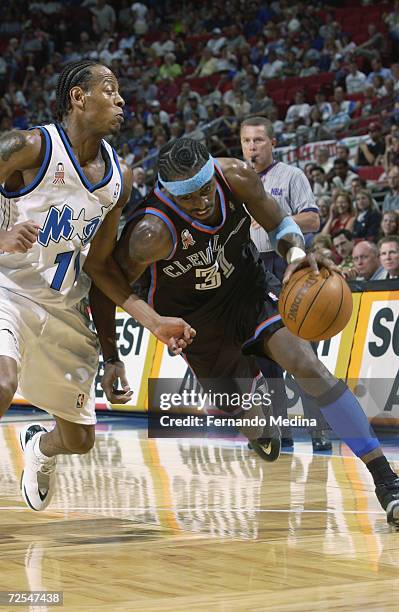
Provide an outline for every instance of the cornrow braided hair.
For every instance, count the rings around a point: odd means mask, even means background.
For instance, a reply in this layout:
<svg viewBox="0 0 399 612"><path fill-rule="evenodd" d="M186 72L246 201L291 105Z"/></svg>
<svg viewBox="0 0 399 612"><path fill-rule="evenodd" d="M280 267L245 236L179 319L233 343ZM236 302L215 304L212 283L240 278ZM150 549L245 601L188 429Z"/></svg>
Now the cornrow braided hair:
<svg viewBox="0 0 399 612"><path fill-rule="evenodd" d="M84 89L88 89L91 77L91 68L96 65L98 65L98 62L86 59L69 63L63 69L58 80L56 90L56 117L57 121L62 121L64 117L70 109L71 105L69 95L71 88L78 85Z"/></svg>
<svg viewBox="0 0 399 612"><path fill-rule="evenodd" d="M178 138L166 144L160 149L158 163L158 171L162 180L167 181L177 180L187 175L188 171L197 171L201 169L209 159L209 154L205 146L196 140L188 138Z"/></svg>

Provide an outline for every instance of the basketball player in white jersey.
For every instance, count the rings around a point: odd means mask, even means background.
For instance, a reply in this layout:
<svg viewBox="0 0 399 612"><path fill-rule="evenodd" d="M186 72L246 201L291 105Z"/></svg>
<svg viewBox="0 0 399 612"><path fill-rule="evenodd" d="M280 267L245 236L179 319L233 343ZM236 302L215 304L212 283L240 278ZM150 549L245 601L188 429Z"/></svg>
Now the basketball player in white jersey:
<svg viewBox="0 0 399 612"><path fill-rule="evenodd" d="M249 162L260 178L266 192L271 194L275 198L287 215L292 216L302 231L306 239L306 234L318 231L320 223L318 209L315 198L308 180L301 169L273 159L273 149L276 144L272 122L266 118L254 116L242 121L240 131L241 143L244 159ZM274 274L281 282L287 263L272 248L267 232L253 219L250 232L251 237L261 255L267 269ZM263 360L259 360L264 376L269 379L275 393L280 400L274 404L280 408L283 418L287 417L287 400L283 378L283 373L280 367ZM304 406L309 406L309 411L305 408L307 417L312 418L318 413L318 430L311 430L313 450L317 451L331 450L331 444L323 430L328 427L317 411L312 413L312 400L302 396ZM293 440L288 429L282 437L282 446L293 446Z"/></svg>
<svg viewBox="0 0 399 612"><path fill-rule="evenodd" d="M94 444L95 412L94 380L98 365L98 344L96 336L89 328L89 318L81 300L89 294L90 280L86 274L95 276L97 286L111 299L144 325L176 352L187 346L195 332L181 319L158 316L148 305L134 295L112 256L121 212L130 195L132 180L131 171L103 138L118 131L123 120L123 100L119 93L117 78L108 68L93 61L86 60L70 64L62 71L57 87L57 111L59 123L24 131L11 131L0 138L0 252L0 416L6 412L18 387L27 401L54 415L56 425L52 432L38 424L29 425L21 434L21 445L26 459L20 486L24 500L33 510L43 510L49 503L54 490L54 473L57 454L88 453ZM105 389L108 399L124 403L132 396L115 345L105 357ZM124 389L116 396L112 386L120 378Z"/></svg>

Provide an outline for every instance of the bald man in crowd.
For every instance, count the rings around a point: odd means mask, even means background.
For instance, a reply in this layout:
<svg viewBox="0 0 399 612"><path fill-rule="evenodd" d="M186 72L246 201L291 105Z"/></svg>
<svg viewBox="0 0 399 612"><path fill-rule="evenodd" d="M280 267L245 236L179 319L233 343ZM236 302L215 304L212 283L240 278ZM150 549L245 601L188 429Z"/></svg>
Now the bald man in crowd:
<svg viewBox="0 0 399 612"><path fill-rule="evenodd" d="M383 279L385 277L386 273L381 265L379 257L379 253L377 245L371 242L365 241L361 241L354 246L353 253L353 260L357 275L356 280L370 281Z"/></svg>

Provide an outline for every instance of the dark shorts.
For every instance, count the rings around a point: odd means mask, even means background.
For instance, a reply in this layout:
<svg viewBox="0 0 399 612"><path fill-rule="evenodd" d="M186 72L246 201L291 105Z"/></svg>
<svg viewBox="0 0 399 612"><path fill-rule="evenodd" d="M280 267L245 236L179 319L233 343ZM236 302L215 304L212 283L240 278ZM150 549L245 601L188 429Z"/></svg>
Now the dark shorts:
<svg viewBox="0 0 399 612"><path fill-rule="evenodd" d="M270 272L281 282L287 266L285 259L280 256L274 251L268 252L261 252L260 255L264 266L266 270Z"/></svg>

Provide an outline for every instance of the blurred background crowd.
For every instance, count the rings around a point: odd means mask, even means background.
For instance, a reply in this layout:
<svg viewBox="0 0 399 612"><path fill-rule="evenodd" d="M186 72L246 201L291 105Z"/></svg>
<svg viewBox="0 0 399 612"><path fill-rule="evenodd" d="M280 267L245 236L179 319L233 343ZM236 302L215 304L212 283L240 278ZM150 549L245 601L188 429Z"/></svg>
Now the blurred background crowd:
<svg viewBox="0 0 399 612"><path fill-rule="evenodd" d="M169 139L187 135L205 143L213 155L242 157L239 136L240 120L251 115L262 115L272 120L276 139L275 158L299 165L307 175L320 208L321 226L310 247L322 249L342 266L348 279L398 278L399 272L399 62L399 0L392 2L315 0L312 4L300 1L224 0L196 2L149 0L133 3L126 0L68 0L41 2L14 0L0 3L0 132L51 122L55 104L55 87L59 73L68 62L84 58L97 59L111 68L118 78L125 102L125 121L119 135L110 142L134 170L134 190L125 211L126 219L154 185L157 152Z"/></svg>

